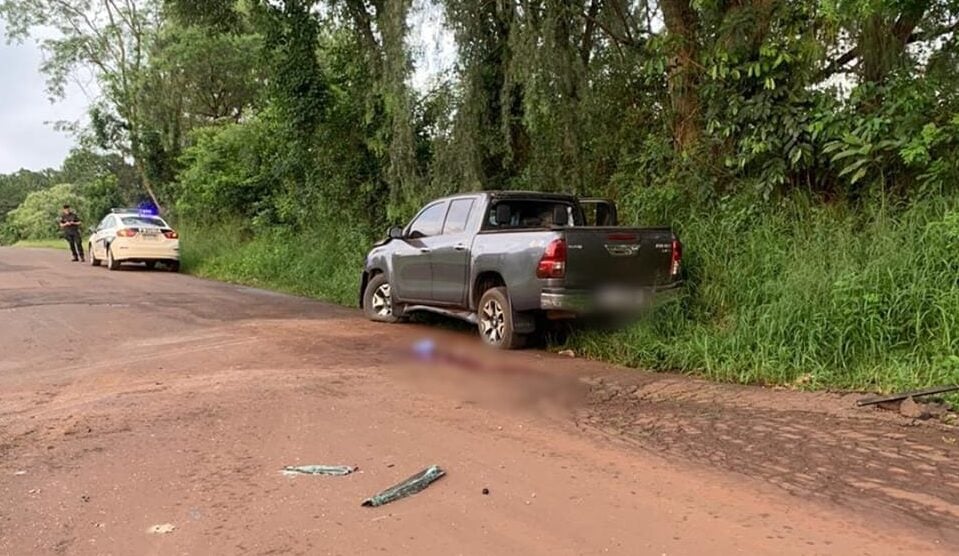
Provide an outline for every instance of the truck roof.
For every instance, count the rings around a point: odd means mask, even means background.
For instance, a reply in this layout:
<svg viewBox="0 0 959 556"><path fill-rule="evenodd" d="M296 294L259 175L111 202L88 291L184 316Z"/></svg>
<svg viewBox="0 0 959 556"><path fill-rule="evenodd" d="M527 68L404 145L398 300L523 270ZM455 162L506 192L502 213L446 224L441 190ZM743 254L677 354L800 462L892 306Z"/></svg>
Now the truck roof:
<svg viewBox="0 0 959 556"><path fill-rule="evenodd" d="M524 190L486 190L488 191L470 192L465 192L444 197L438 200L452 199L466 197L484 196L491 198L533 198L550 199L575 200L576 196L571 194Z"/></svg>

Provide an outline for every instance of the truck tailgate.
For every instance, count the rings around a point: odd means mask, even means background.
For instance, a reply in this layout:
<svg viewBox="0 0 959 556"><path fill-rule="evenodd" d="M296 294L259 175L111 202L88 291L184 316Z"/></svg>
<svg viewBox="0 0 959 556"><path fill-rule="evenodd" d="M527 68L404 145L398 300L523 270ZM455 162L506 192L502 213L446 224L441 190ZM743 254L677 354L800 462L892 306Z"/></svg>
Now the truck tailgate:
<svg viewBox="0 0 959 556"><path fill-rule="evenodd" d="M666 285L673 281L671 276L673 232L667 228L626 228L580 227L565 229L567 245L567 261L564 285L568 288L583 289L606 286L638 286L642 287Z"/></svg>

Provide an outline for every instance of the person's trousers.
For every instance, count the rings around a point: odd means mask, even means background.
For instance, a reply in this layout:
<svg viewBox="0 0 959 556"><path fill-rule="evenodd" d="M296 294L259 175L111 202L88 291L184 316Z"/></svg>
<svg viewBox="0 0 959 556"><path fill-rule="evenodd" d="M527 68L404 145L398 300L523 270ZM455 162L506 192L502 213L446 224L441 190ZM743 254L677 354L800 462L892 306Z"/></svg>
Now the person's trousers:
<svg viewBox="0 0 959 556"><path fill-rule="evenodd" d="M65 237L70 246L71 253L74 259L84 259L84 253L82 245L82 238L78 235L73 235L69 234L65 236Z"/></svg>

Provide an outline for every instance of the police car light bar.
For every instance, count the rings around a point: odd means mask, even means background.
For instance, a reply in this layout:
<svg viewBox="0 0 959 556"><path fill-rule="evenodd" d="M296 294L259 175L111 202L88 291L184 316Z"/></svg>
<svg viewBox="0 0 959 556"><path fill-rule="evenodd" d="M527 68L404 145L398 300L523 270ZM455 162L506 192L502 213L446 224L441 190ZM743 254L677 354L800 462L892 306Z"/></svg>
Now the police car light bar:
<svg viewBox="0 0 959 556"><path fill-rule="evenodd" d="M110 213L117 214L138 214L142 216L154 216L158 213L154 210L149 208L143 207L145 208L112 208Z"/></svg>

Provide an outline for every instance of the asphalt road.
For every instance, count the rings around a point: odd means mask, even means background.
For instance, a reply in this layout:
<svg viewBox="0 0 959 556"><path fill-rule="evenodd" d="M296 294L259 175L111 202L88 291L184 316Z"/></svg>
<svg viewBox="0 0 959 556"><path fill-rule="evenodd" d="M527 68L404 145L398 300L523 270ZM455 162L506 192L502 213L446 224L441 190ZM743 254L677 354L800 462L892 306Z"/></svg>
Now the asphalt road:
<svg viewBox="0 0 959 556"><path fill-rule="evenodd" d="M356 310L158 271L131 269L114 272L69 262L62 251L0 248L0 554L780 554L947 554L959 547L959 456L956 429L944 425L911 422L890 412L852 407L854 397L715 385L681 377L638 372L534 351L500 354L481 349L475 336L416 325L380 325L364 321ZM419 494L379 508L360 507L362 499L435 463L449 474ZM282 466L302 464L358 465L360 471L345 477L283 476ZM456 362L423 362L409 358L411 344L429 336ZM149 528L168 523L173 531L154 534Z"/></svg>

